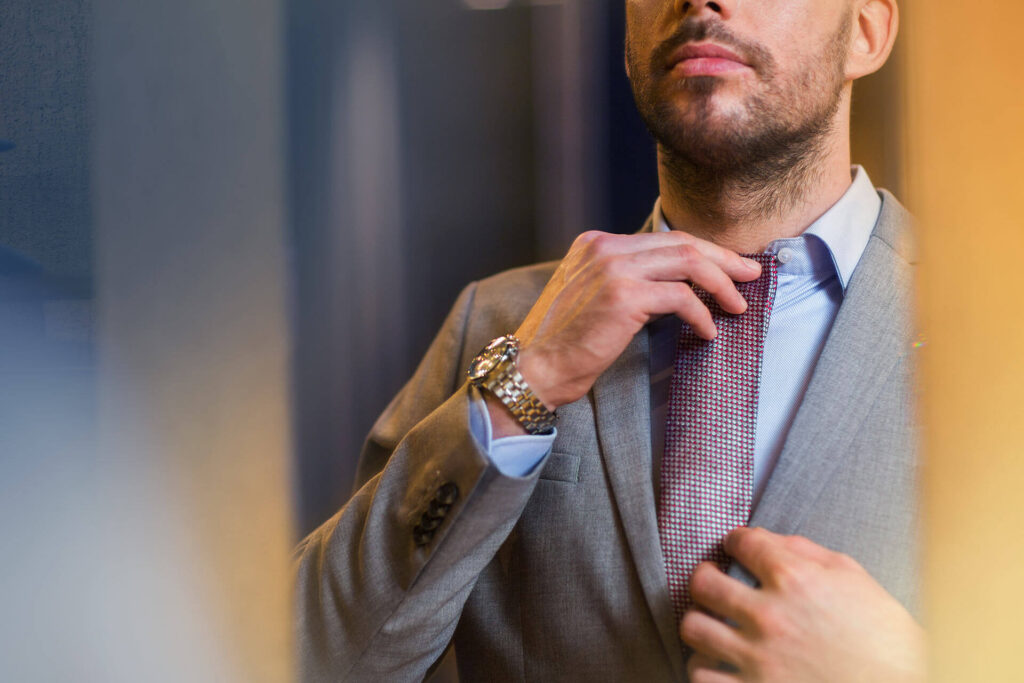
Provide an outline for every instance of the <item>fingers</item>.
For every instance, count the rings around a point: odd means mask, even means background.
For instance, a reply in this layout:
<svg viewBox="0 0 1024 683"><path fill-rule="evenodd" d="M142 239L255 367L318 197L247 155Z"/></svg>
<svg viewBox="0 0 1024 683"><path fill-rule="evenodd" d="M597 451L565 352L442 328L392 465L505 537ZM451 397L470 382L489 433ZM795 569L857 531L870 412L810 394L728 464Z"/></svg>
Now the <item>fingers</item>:
<svg viewBox="0 0 1024 683"><path fill-rule="evenodd" d="M690 590L693 600L699 605L742 626L749 626L752 622L751 614L756 608L759 596L756 590L728 576L712 563L702 563L695 569L690 582Z"/></svg>
<svg viewBox="0 0 1024 683"><path fill-rule="evenodd" d="M736 674L727 672L721 668L721 663L713 658L696 651L689 659L687 663L688 678L693 683L736 683L741 680Z"/></svg>
<svg viewBox="0 0 1024 683"><path fill-rule="evenodd" d="M716 660L739 668L749 647L737 630L721 621L697 609L692 609L683 616L679 630L681 639L696 651Z"/></svg>
<svg viewBox="0 0 1024 683"><path fill-rule="evenodd" d="M815 567L863 571L859 564L847 555L830 550L802 536L776 534L764 529L742 527L729 532L724 542L725 551L746 567L765 585L779 586L789 580L800 581L808 571L813 571Z"/></svg>
<svg viewBox="0 0 1024 683"><path fill-rule="evenodd" d="M647 323L661 315L676 314L704 339L713 339L717 333L710 309L692 290L690 283L707 291L721 309L738 315L748 309L734 282L749 281L758 277L761 266L730 251L684 233L621 236L591 231L580 236L558 267L517 332L523 343L520 357L526 370L528 356L533 366L544 368L542 375L531 372L527 380L549 406L556 407L579 399Z"/></svg>
<svg viewBox="0 0 1024 683"><path fill-rule="evenodd" d="M735 314L742 314L747 308L747 304L735 286L733 278L723 269L721 264L711 261L692 245L663 247L619 256L620 268L645 279L659 281L687 281L699 286L713 296L724 311Z"/></svg>
<svg viewBox="0 0 1024 683"><path fill-rule="evenodd" d="M853 559L818 544L803 536L792 535L783 537L787 548L792 552L797 555L825 566L833 566L844 561L853 563Z"/></svg>
<svg viewBox="0 0 1024 683"><path fill-rule="evenodd" d="M646 299L642 304L646 313L652 316L668 314L674 314L691 326L695 333L704 339L713 339L718 333L710 311L686 283L674 282L656 282L645 288Z"/></svg>
<svg viewBox="0 0 1024 683"><path fill-rule="evenodd" d="M760 273L760 265L735 253L684 233L631 235L625 236L590 231L580 236L563 262L565 279L576 281L584 291L589 283L598 283L610 293L617 306L649 317L674 313L690 325L700 337L713 340L717 333L708 306L695 296L687 283L698 286L710 294L724 312L740 315L747 310L747 304L737 289L735 282L755 279Z"/></svg>
<svg viewBox="0 0 1024 683"><path fill-rule="evenodd" d="M686 282L651 282L632 289L629 294L648 318L661 315L674 314L689 325L697 335L706 340L714 339L717 334L717 329L711 311Z"/></svg>
<svg viewBox="0 0 1024 683"><path fill-rule="evenodd" d="M761 265L755 261L745 258L730 250L680 231L675 231L626 235L618 235L596 231L591 231L582 234L577 238L570 252L583 252L586 259L590 260L618 254L622 255L649 251L663 248L678 249L682 247L689 247L695 249L706 259L716 264L733 280L743 282L756 279L760 275Z"/></svg>
<svg viewBox="0 0 1024 683"><path fill-rule="evenodd" d="M740 527L727 534L723 544L725 551L749 570L764 585L776 585L780 574L786 572L802 559L787 547L786 537L773 533L761 528Z"/></svg>

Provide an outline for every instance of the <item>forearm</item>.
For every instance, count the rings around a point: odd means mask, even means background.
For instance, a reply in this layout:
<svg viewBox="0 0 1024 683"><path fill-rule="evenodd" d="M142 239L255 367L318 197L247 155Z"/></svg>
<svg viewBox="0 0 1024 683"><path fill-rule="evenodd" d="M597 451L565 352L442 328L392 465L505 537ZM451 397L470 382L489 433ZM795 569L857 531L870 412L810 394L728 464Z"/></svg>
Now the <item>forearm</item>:
<svg viewBox="0 0 1024 683"><path fill-rule="evenodd" d="M338 514L313 533L300 546L297 564L297 612L300 653L306 680L370 679L383 677L421 678L447 646L475 580L513 528L535 485L537 472L522 478L503 476L491 463L469 427L469 397L465 386L413 429L397 446L383 471L369 481ZM423 534L424 515L434 512L440 517L435 529ZM445 508L437 494L445 486L448 494L457 489L457 497Z"/></svg>

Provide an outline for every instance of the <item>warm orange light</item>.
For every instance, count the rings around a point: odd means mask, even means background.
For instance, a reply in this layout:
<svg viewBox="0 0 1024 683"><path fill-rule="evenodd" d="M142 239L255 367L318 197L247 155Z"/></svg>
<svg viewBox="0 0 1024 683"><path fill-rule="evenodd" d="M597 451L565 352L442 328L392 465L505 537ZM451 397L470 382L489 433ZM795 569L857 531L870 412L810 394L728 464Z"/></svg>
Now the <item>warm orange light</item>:
<svg viewBox="0 0 1024 683"><path fill-rule="evenodd" d="M1024 19L1024 4L1003 0L981 6L961 1L909 0L904 3L907 111L906 124L908 201L919 220L923 260L919 282L920 320L927 344L921 354L926 449L924 473L927 603L932 643L931 668L933 681L1020 681L1024 602L1024 449L1022 442L1024 369L1024 306L1020 295L1024 233L1024 175L1020 167L1024 152L1024 75L1024 45L1018 30Z"/></svg>

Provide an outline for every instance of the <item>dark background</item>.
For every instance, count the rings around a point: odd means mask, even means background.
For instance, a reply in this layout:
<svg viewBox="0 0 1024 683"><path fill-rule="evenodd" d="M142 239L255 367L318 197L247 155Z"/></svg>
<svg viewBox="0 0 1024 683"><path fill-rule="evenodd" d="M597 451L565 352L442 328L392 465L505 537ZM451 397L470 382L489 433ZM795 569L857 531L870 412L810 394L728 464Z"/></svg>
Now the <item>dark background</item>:
<svg viewBox="0 0 1024 683"><path fill-rule="evenodd" d="M634 109L623 66L623 5L618 2L593 1L579 7L572 18L565 7L516 5L500 11L473 11L456 1L382 3L373 9L334 7L327 22L321 4L307 1L289 4L290 46L291 196L297 284L296 424L298 429L299 521L303 534L326 518L346 500L362 435L412 370L460 289L470 281L510 267L558 257L576 233L593 228L622 232L638 230L657 196L654 147ZM352 57L353 43L376 56L354 58L391 66L385 86L377 73L370 94L354 93L355 100L380 99L378 110L365 115L372 127L387 119L388 130L377 132L388 151L369 168L353 163L332 167L331 153L349 156L326 142L353 123L350 102L331 98L332 86L345 76L328 68ZM368 74L359 69L347 75L350 90L364 87L351 81ZM352 243L354 233L374 244L362 250ZM347 189L360 194L347 203L338 196ZM572 39L579 54L567 55Z"/></svg>
<svg viewBox="0 0 1024 683"><path fill-rule="evenodd" d="M614 0L517 1L495 10L474 9L472 0L382 0L372 3L295 0L281 5L285 178L290 245L297 534L304 535L346 501L362 436L413 368L459 290L470 281L512 266L559 257L576 233L590 228L629 233L641 225L657 195L654 147L636 113L623 66L624 3ZM0 139L14 142L14 149L0 154L0 243L10 276L28 272L46 281L48 329L86 355L92 332L93 223L92 204L92 1L70 0L48 3L6 0L1 11ZM867 166L875 182L899 191L899 102L894 84L899 52L882 73L857 84L854 115L854 158Z"/></svg>

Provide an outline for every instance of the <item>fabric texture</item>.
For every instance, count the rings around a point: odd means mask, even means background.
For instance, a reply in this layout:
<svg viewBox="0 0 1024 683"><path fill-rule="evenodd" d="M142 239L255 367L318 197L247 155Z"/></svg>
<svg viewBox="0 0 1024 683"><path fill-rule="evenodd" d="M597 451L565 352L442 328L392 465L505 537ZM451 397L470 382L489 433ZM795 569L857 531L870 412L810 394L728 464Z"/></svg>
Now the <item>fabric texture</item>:
<svg viewBox="0 0 1024 683"><path fill-rule="evenodd" d="M507 477L492 464L470 430L471 397L463 377L470 361L489 340L519 326L556 267L550 263L510 271L472 284L462 293L414 375L372 428L359 462L359 489L345 507L301 543L295 561L296 644L304 681L421 681L450 646L454 647L462 680L686 681L685 665L659 537L652 470L649 336L643 329L583 399L559 409L558 434L551 449L527 477ZM913 404L912 250L907 212L885 191L881 215L854 273L775 468L749 522L783 534L798 534L857 559L889 593L915 612L917 591L916 425ZM460 491L426 545L416 546L414 530L449 482ZM752 584L741 566L732 564L728 574Z"/></svg>
<svg viewBox="0 0 1024 683"><path fill-rule="evenodd" d="M778 283L763 359L754 453L754 504L758 501L783 449L786 438L845 295L845 290L870 238L881 209L881 200L864 168L854 165L851 169L851 184L842 197L798 236L771 240L764 251L778 254ZM664 428L679 320L670 316L651 329L652 363L652 434L656 469L664 452ZM655 230L670 230L660 210L660 199L656 204L652 221Z"/></svg>
<svg viewBox="0 0 1024 683"><path fill-rule="evenodd" d="M736 284L748 307L741 316L724 312L707 292L695 287L696 296L710 309L718 334L713 340L704 340L685 324L680 331L666 427L665 455L661 467L661 494L658 506L658 524L672 601L678 620L693 605L687 585L696 565L709 560L725 571L729 563L721 542L730 530L748 523L753 498L754 450L759 384L764 345L778 278L774 253L745 255L762 266L761 275L754 281Z"/></svg>

